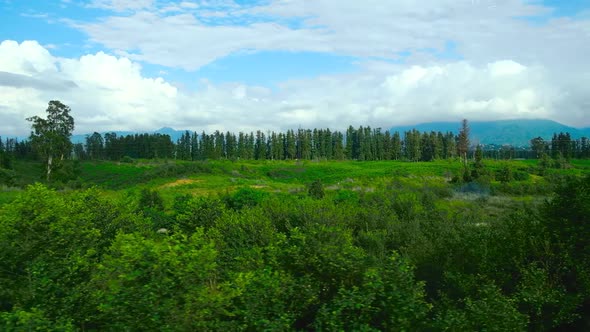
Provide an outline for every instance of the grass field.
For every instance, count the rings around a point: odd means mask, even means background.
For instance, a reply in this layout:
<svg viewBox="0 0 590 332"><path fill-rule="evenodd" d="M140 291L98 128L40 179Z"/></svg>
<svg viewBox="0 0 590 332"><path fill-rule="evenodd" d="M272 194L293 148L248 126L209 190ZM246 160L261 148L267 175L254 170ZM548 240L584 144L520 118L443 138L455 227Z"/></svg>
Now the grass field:
<svg viewBox="0 0 590 332"><path fill-rule="evenodd" d="M372 190L389 182L393 179L404 179L405 185L421 186L429 182L447 183L454 175L460 174L462 166L458 160L442 160L431 162L376 161L372 162L342 161L233 161L223 160L191 162L178 161L137 160L133 163L105 162L80 162L78 180L74 182L75 186L64 184L65 188L69 187L98 187L110 196L146 188L159 191L167 202L179 194L202 195L210 195L230 193L240 188L250 188L270 192L291 193L303 191L308 184L316 180L321 180L329 194L340 189L353 190ZM485 167L492 173L507 167L520 172L533 173L538 160L497 161L485 160ZM20 184L30 184L42 180L40 163L17 161L14 168L19 177ZM513 196L526 195L531 189L521 188L545 181L543 177L531 173L523 183L507 184L492 183L492 187L499 188L507 192L514 192ZM568 169L550 170L550 174L566 175L581 175L590 171L590 160L573 160ZM0 193L0 204L8 203L16 197L20 189L4 187Z"/></svg>

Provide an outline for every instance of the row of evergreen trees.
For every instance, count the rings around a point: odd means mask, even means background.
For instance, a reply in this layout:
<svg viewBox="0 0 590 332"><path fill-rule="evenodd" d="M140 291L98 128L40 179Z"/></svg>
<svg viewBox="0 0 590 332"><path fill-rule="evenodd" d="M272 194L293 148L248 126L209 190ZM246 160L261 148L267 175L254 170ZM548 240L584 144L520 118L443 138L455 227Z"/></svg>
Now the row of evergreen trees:
<svg viewBox="0 0 590 332"><path fill-rule="evenodd" d="M7 160L15 158L18 159L26 159L34 157L34 153L31 142L28 140L22 140L20 141L16 138L7 138L3 140L0 136L0 158L6 162L11 162Z"/></svg>
<svg viewBox="0 0 590 332"><path fill-rule="evenodd" d="M350 126L345 133L328 129L309 129L289 130L284 133L269 132L233 133L216 131L210 134L186 131L173 145L168 135L148 134L118 136L113 133L106 134L104 138L99 134L95 133L87 137L85 146L76 147L76 155L83 158L119 160L123 155L135 158L174 158L184 160L225 159L288 160L300 159L309 160L394 160L427 161L437 159L454 158L457 154L457 137L453 133L408 131L401 135L397 132L392 134L379 128L363 127L356 129Z"/></svg>
<svg viewBox="0 0 590 332"><path fill-rule="evenodd" d="M572 139L570 134L566 132L567 133L560 132L559 134L555 133L553 135L551 141L546 141L540 137L535 138L531 140L531 148L537 158L541 158L545 154L549 155L554 158L562 157L566 159L575 158L590 158L590 140L586 136L576 140Z"/></svg>
<svg viewBox="0 0 590 332"><path fill-rule="evenodd" d="M460 136L450 132L421 132L415 129L404 133L383 131L379 128L364 127L354 128L350 126L345 133L328 129L307 129L289 130L284 133L269 132L233 133L216 131L210 134L186 131L175 144L168 134L150 134L120 135L113 133L100 134L96 132L86 137L86 143L73 144L73 154L75 158L86 160L120 160L125 157L148 159L156 158L190 160L223 159L292 160L296 159L311 160L392 160L425 161L458 157ZM590 140L585 137L576 140L571 138L569 133L555 133L549 142L540 137L532 139L530 148L520 149L510 146L482 146L484 158L506 159L519 158L541 158L545 155L555 158L590 158ZM29 140L20 141L13 138L0 140L0 158L5 169L10 163L9 159L35 159L35 152Z"/></svg>

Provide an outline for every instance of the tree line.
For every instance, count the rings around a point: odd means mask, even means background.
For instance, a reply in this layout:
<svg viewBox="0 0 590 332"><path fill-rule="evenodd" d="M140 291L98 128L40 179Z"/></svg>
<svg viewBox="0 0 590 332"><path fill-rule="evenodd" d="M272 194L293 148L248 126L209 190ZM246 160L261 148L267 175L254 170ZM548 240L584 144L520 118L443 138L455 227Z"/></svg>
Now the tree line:
<svg viewBox="0 0 590 332"><path fill-rule="evenodd" d="M566 133L561 132L559 133L554 133L550 141L546 141L541 137L536 137L530 141L530 146L535 158L542 158L544 154L551 156L553 158L558 158L562 157L566 159L577 158L590 158L590 141L586 136L576 140L571 137L570 133L566 132Z"/></svg>
<svg viewBox="0 0 590 332"><path fill-rule="evenodd" d="M70 157L81 160L111 160L118 161L124 158L198 160L216 159L277 160L359 160L364 161L387 160L428 161L460 157L464 161L475 156L475 147L469 143L469 123L464 119L457 135L452 132L423 132L413 129L402 133L363 126L356 128L349 126L345 132L322 129L300 129L283 132L259 131L247 133L241 132L237 133L216 131L212 133L187 131L175 142L166 134L149 134L119 135L113 132L102 135L97 132L87 136L84 143L72 144L70 140L74 127L74 120L69 107L58 101L50 101L47 111L47 118L36 117L28 118L32 125L30 140L19 141L11 138L4 141L0 138L0 165L6 169L10 169L11 159L29 159L42 158L47 166L47 177L51 173L52 165ZM555 133L549 142L540 137L530 140L530 148L518 148L507 145L478 145L482 151L482 157L498 159L527 158L548 158L568 160L572 158L590 158L590 141L585 137L576 140L568 133Z"/></svg>
<svg viewBox="0 0 590 332"><path fill-rule="evenodd" d="M258 131L248 133L214 132L209 134L205 132L201 133L186 131L175 143L168 134L147 134L119 135L113 132L102 135L96 132L87 136L84 143L73 144L71 154L73 158L84 160L110 160L117 161L126 156L131 158L150 159L154 158L188 160L226 159L285 160L359 160L363 161L380 160L430 161L438 159L451 159L459 156L458 148L459 136L451 132L421 132L415 129L401 133L385 131L381 129L361 126L357 128L350 126L345 133L328 129L307 129L289 130L283 133ZM544 154L552 158L590 158L590 140L585 137L573 139L569 133L555 133L550 141L539 137L532 139L530 148L520 148L509 145L481 145L484 158L497 159L512 159L516 158L541 159ZM37 155L30 140L19 140L15 138L0 138L0 160L17 159L36 159ZM469 146L468 151L470 158L474 155L476 146Z"/></svg>
<svg viewBox="0 0 590 332"><path fill-rule="evenodd" d="M168 135L156 134L141 134L118 136L114 133L108 133L103 136L96 132L88 136L84 145L80 144L75 147L75 154L82 159L97 159L118 160L126 155L132 158L173 158L183 160L228 159L283 160L303 159L308 160L393 160L428 161L436 159L452 158L456 156L457 137L452 133L408 131L401 135L398 131L392 134L379 128L364 127L354 128L350 126L345 133L328 129L307 129L289 130L285 132L267 132L233 133L216 131L210 134L186 131L174 144Z"/></svg>
<svg viewBox="0 0 590 332"><path fill-rule="evenodd" d="M212 133L187 131L174 143L169 135L157 134L139 134L119 136L115 133L108 133L103 136L96 132L86 138L85 144L75 144L74 155L80 159L99 160L119 160L125 156L144 159L159 158L170 158L184 160L226 159L267 160L351 160L370 161L387 160L430 161L440 159L451 159L461 156L461 143L466 139L451 132L421 132L415 129L401 133L363 126L356 128L349 126L345 133L328 129L307 129L289 130L285 132L267 132L259 131L247 133L241 132L237 133L216 131ZM563 157L567 160L574 158L590 158L590 142L588 138L572 139L569 133L555 133L551 141L545 141L540 137L532 139L530 148L519 148L508 145L480 145L484 158L503 159L523 158L528 159L539 159L545 154L553 158ZM468 144L464 149L466 157L473 158L477 146Z"/></svg>

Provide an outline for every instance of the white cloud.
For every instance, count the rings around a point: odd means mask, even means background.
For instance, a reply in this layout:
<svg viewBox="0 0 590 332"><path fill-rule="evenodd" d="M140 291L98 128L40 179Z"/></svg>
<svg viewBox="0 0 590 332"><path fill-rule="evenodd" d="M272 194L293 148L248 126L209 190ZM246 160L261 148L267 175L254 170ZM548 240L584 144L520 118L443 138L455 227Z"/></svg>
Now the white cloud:
<svg viewBox="0 0 590 332"><path fill-rule="evenodd" d="M139 12L130 16L110 17L98 23L84 24L73 24L88 33L93 41L103 44L111 49L120 51L135 60L172 67L195 70L217 59L242 50L298 50L292 45L291 40L304 40L309 38L310 47L308 49L322 52L329 51L329 46L325 46L313 36L304 31L293 30L274 23L257 23L247 27L233 26L224 26L214 27L205 25L192 14L184 13L176 14L163 17L151 12Z"/></svg>
<svg viewBox="0 0 590 332"><path fill-rule="evenodd" d="M88 6L94 8L108 9L120 12L130 10L138 10L152 7L154 3L154 0L92 0Z"/></svg>
<svg viewBox="0 0 590 332"><path fill-rule="evenodd" d="M56 72L57 68L55 63L55 59L46 48L42 47L35 41L25 41L20 44L15 41L7 40L0 43L0 57L2 65L2 70L8 72L16 74L32 75L49 72Z"/></svg>
<svg viewBox="0 0 590 332"><path fill-rule="evenodd" d="M514 75L520 73L527 68L518 63L510 60L506 60L504 61L499 61L488 65L488 68L492 77L496 77L503 76Z"/></svg>
<svg viewBox="0 0 590 332"><path fill-rule="evenodd" d="M198 3L197 5L196 3L183 1L179 5L184 8L186 8L195 9L199 7Z"/></svg>
<svg viewBox="0 0 590 332"><path fill-rule="evenodd" d="M308 79L283 81L276 90L237 83L215 84L205 81L194 91L179 90L164 79L144 77L140 65L124 57L117 57L101 52L76 58L57 58L35 41L19 43L4 40L0 45L0 95L1 135L26 135L29 127L25 117L43 114L49 100L58 99L72 107L78 133L111 130L152 130L164 126L210 132L216 130L248 131L255 130L281 130L300 127L326 127L342 129L349 125L368 125L386 128L392 125L441 120L458 121L464 117L473 120L546 117L572 125L590 125L584 105L590 84L590 77L572 76L566 80L560 80L542 65L528 66L509 59L482 64L460 61L443 64L404 66L372 62L355 74L329 75Z"/></svg>
<svg viewBox="0 0 590 332"><path fill-rule="evenodd" d="M319 52L358 57L358 73L348 76L336 76L282 83L278 92L264 98L248 99L249 87L243 91L235 86L210 86L204 91L178 95L175 107L179 108L178 126L201 126L236 128L274 128L282 126L336 126L350 124L370 124L386 126L396 123L451 119L467 116L476 119L528 117L547 117L578 126L590 126L588 96L590 79L587 56L590 52L590 15L549 19L552 9L535 1L513 0L446 0L417 2L409 0L392 2L369 0L361 3L353 0L273 0L243 7L230 0L198 2L198 7L177 1L151 2L111 1L101 0L102 5L117 10L132 10L124 15L116 14L90 23L78 22L71 25L87 34L93 42L103 45L117 54L135 61L193 70L234 53L278 50ZM532 23L521 17L545 16L547 21ZM455 48L447 48L450 41ZM289 25L294 20L301 24ZM378 59L400 61L395 63Z"/></svg>
<svg viewBox="0 0 590 332"><path fill-rule="evenodd" d="M176 108L173 103L177 93L176 88L158 78L154 79L141 77L141 66L124 58L117 58L100 52L94 55L87 55L77 59L62 59L54 57L43 47L36 42L29 41L18 44L12 41L5 41L0 44L0 71L14 75L12 81L1 81L0 90L3 96L0 102L0 113L3 117L9 114L12 118L10 122L3 122L0 131L9 134L22 134L27 132L28 124L24 121L26 117L43 114L49 100L58 99L72 107L79 131L105 130L111 128L148 128L161 119L169 117ZM14 78L22 77L18 82Z"/></svg>
<svg viewBox="0 0 590 332"><path fill-rule="evenodd" d="M352 0L273 0L256 5L240 6L232 1L205 1L189 11L167 15L154 10L147 10L148 2L139 7L132 15L110 16L93 23L77 23L73 26L88 34L92 40L114 50L133 52L133 59L156 64L193 70L224 56L245 50L253 51L278 50L323 52L365 57L397 58L400 52L411 51L409 62L424 65L424 60L440 62L431 51L444 52L446 43L452 40L456 45L456 52L464 58L479 64L489 63L501 59L510 59L523 64L543 63L580 64L586 60L582 55L590 53L590 21L583 16L575 19L565 18L550 20L545 24L532 24L518 17L530 17L549 14L551 9L530 1L516 0L473 1L465 0L410 1L385 2L381 0L368 0L362 3ZM194 7L194 3L164 2L161 6ZM205 24L212 15L220 18L229 17L212 25ZM296 27L285 24L285 20L298 20L302 23ZM120 1L117 7L129 8L128 1Z"/></svg>

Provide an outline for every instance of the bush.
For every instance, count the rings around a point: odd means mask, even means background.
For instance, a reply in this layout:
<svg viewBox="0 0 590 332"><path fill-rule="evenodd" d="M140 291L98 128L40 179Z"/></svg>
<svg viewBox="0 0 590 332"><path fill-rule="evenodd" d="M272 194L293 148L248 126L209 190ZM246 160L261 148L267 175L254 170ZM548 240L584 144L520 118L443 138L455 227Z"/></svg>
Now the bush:
<svg viewBox="0 0 590 332"><path fill-rule="evenodd" d="M63 188L63 184L75 179L78 178L81 173L81 169L80 160L75 160L71 161L63 161L59 166L55 168L52 174L51 180L56 183L60 182L62 185L59 187Z"/></svg>
<svg viewBox="0 0 590 332"><path fill-rule="evenodd" d="M350 190L337 190L336 195L333 200L335 204L338 204L348 202L354 203L359 201L359 196L357 192Z"/></svg>
<svg viewBox="0 0 590 332"><path fill-rule="evenodd" d="M527 172L518 170L513 173L513 179L517 181L525 181L529 179L530 178L530 174Z"/></svg>
<svg viewBox="0 0 590 332"><path fill-rule="evenodd" d="M151 190L147 189L142 189L140 195L139 204L139 208L143 210L148 209L152 209L161 211L164 210L163 200L160 194L156 191Z"/></svg>
<svg viewBox="0 0 590 332"><path fill-rule="evenodd" d="M0 168L0 185L13 186L16 184L16 172L11 170L7 169Z"/></svg>
<svg viewBox="0 0 590 332"><path fill-rule="evenodd" d="M2 151L0 151L0 168L9 169L13 169L12 160L8 154Z"/></svg>
<svg viewBox="0 0 590 332"><path fill-rule="evenodd" d="M192 234L198 227L202 227L206 229L213 227L215 225L216 221L225 211L225 206L223 202L217 198L195 197L190 198L185 196L184 198L177 198L175 202L175 214L176 224L179 230L187 234Z"/></svg>
<svg viewBox="0 0 590 332"><path fill-rule="evenodd" d="M66 187L72 189L82 189L83 185L82 179L79 176L78 178L74 180L70 180L66 183Z"/></svg>
<svg viewBox="0 0 590 332"><path fill-rule="evenodd" d="M260 204L264 198L268 197L268 193L258 190L247 187L241 188L232 195L225 195L222 199L228 208L235 210L240 210L244 208L248 208L256 206Z"/></svg>
<svg viewBox="0 0 590 332"><path fill-rule="evenodd" d="M135 162L135 160L129 156L125 156L121 158L120 162L125 163L129 163L131 164Z"/></svg>
<svg viewBox="0 0 590 332"><path fill-rule="evenodd" d="M318 179L308 185L308 192L309 196L314 198L317 199L322 199L325 195L324 188L322 182Z"/></svg>
<svg viewBox="0 0 590 332"><path fill-rule="evenodd" d="M462 183L467 183L472 181L473 180L471 171L467 168L462 168L462 169L455 173L451 179L451 183L459 184Z"/></svg>
<svg viewBox="0 0 590 332"><path fill-rule="evenodd" d="M513 172L511 167L507 165L506 165L501 168L501 169L496 171L495 178L497 180L501 182L509 182L514 179L513 178Z"/></svg>
<svg viewBox="0 0 590 332"><path fill-rule="evenodd" d="M201 173L212 173L213 171L212 166L205 162L192 162L190 163L168 163L154 167L150 168L144 173L142 177L146 180L150 180L163 177L168 177L172 176L179 177Z"/></svg>
<svg viewBox="0 0 590 332"><path fill-rule="evenodd" d="M50 319L48 319L43 311L35 308L33 308L29 311L23 310L19 308L13 308L12 312L0 312L0 329L7 331L55 331L76 331L70 321L64 320L59 320L55 322Z"/></svg>

